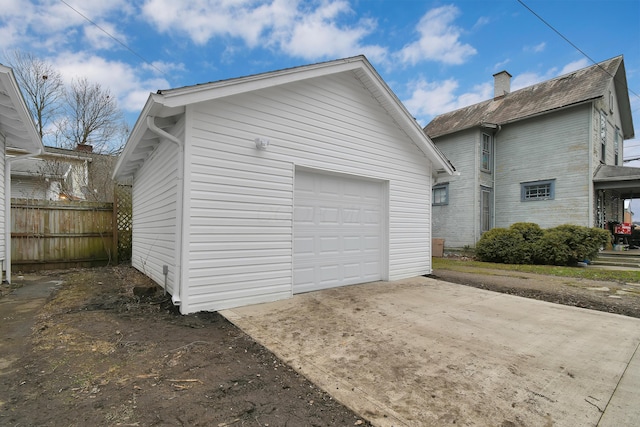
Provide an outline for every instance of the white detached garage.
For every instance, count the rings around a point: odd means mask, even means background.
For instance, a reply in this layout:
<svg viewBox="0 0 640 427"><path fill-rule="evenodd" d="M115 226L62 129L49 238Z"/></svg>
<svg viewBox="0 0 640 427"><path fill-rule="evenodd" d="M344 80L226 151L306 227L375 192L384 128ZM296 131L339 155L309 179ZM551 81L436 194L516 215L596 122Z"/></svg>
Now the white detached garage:
<svg viewBox="0 0 640 427"><path fill-rule="evenodd" d="M453 173L453 167L435 147L364 56L357 57L211 83L151 93L113 173L117 180L133 177L133 265L166 289L183 314L205 310L216 310L287 298L295 293L380 280L394 280L431 273L431 181L438 171Z"/></svg>

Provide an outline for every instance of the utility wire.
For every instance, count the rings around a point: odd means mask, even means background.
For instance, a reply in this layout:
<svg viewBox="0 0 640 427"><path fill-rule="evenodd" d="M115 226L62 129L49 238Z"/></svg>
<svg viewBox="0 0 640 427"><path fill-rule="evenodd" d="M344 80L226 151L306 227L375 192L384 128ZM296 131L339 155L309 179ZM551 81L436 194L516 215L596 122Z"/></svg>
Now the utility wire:
<svg viewBox="0 0 640 427"><path fill-rule="evenodd" d="M617 81L615 77L616 76L612 75L586 53L576 45L572 42L559 31L534 11L527 5L525 4L523 0L517 0L519 3L535 16L542 22L563 39L575 49L597 66L603 71L615 80ZM640 95L628 87L628 85L624 84L624 85L628 91L640 99ZM618 83L625 83L618 81Z"/></svg>
<svg viewBox="0 0 640 427"><path fill-rule="evenodd" d="M166 76L166 73L150 62L143 57L123 42L118 39L103 28L95 22L79 11L72 6L64 0L60 0L61 2L83 18L101 31L113 40L122 46L145 63L156 70L161 74Z"/></svg>

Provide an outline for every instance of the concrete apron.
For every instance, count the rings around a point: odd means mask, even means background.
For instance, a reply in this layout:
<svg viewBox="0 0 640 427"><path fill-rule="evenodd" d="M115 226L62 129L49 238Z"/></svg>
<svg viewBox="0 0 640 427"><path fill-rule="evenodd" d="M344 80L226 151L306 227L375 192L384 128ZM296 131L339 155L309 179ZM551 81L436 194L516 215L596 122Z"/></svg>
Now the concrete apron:
<svg viewBox="0 0 640 427"><path fill-rule="evenodd" d="M23 285L0 299L0 375L10 372L18 367L14 363L22 356L32 332L31 328L35 322L35 317L40 309L55 290L60 286L62 282L35 275L17 276L14 283ZM0 402L1 407L4 402Z"/></svg>
<svg viewBox="0 0 640 427"><path fill-rule="evenodd" d="M552 304L419 277L408 280L357 285L298 295L289 300L225 310L221 314L344 404L377 426L439 426L447 424L486 426L623 426L640 425L640 319Z"/></svg>

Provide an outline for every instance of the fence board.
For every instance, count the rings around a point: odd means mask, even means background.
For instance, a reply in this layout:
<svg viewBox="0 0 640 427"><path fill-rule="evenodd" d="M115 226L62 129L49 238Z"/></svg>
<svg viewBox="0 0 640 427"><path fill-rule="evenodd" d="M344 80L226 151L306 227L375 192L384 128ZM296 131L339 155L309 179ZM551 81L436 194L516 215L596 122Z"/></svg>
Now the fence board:
<svg viewBox="0 0 640 427"><path fill-rule="evenodd" d="M115 262L114 256L117 246L113 217L114 212L112 203L106 203L79 201L54 201L27 199L12 199L11 214L11 251L12 270L17 271L34 271L46 269L99 266Z"/></svg>

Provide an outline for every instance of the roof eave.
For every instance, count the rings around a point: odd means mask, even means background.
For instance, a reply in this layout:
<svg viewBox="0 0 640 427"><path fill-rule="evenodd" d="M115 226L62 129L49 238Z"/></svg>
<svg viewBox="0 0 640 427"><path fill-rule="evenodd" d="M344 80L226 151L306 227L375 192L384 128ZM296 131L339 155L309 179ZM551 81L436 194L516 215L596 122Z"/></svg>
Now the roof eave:
<svg viewBox="0 0 640 427"><path fill-rule="evenodd" d="M455 168L442 152L437 148L433 142L424 132L422 128L413 117L395 94L368 61L363 56L363 62L364 68L377 87L389 101L386 105L394 106L395 111L388 111L391 116L396 120L413 142L435 166L434 171L440 170L445 172L450 175L455 174Z"/></svg>
<svg viewBox="0 0 640 427"><path fill-rule="evenodd" d="M25 127L27 138L16 141L14 145L10 146L17 148L22 148L30 152L36 152L44 150L43 144L32 117L30 113L12 69L0 64L0 82L6 91L11 101L20 120ZM6 142L13 145L13 141Z"/></svg>
<svg viewBox="0 0 640 427"><path fill-rule="evenodd" d="M212 83L164 91L150 95L114 168L113 179L119 181L129 178L136 172L129 172L128 160L148 130L146 117L155 115L164 109L184 108L188 104L207 101L298 81L305 80L326 75L326 70L331 69L333 73L362 70L367 74L369 83L375 86L368 88L382 94L386 101L383 104L389 113L408 136L433 164L437 170L442 170L450 174L454 173L455 169L422 130L422 129L363 55L354 57L289 69Z"/></svg>

